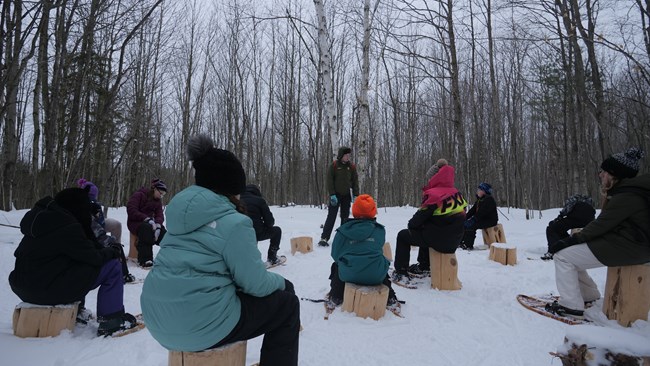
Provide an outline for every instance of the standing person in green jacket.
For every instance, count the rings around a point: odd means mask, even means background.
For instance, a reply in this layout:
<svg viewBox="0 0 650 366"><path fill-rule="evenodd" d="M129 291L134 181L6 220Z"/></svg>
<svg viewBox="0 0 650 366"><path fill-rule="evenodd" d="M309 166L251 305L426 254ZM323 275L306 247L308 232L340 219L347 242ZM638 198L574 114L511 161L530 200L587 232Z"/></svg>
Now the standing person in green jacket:
<svg viewBox="0 0 650 366"><path fill-rule="evenodd" d="M261 365L298 365L300 314L299 301L294 292L292 283L276 273L268 272L261 258L251 220L243 213L239 195L245 188L245 173L238 159L229 151L215 148L210 137L200 135L189 139L187 152L195 170L195 184L176 194L167 207L168 232L160 244L160 249L152 269L144 282L141 298L141 306L147 328L155 339L166 349L180 351L199 351L253 338L264 334L260 358Z"/></svg>
<svg viewBox="0 0 650 366"><path fill-rule="evenodd" d="M336 160L328 167L326 181L327 187L330 197L328 208L328 213L318 245L324 247L329 246L328 241L332 232L338 211L340 207L341 226L348 219L350 212L350 206L354 199L359 193L358 176L355 164L350 161L352 149L344 146L339 148Z"/></svg>
<svg viewBox="0 0 650 366"><path fill-rule="evenodd" d="M643 151L632 147L624 153L613 154L603 161L599 175L604 201L600 215L588 224L579 232L556 242L549 250L554 256L556 284L561 299L547 305L547 309L558 314L582 318L585 302L591 302L600 298L600 294L595 283L585 270L593 268L642 264L650 261L650 208L646 199L650 193L650 174L645 174L637 177L639 169L639 161L643 156Z"/></svg>
<svg viewBox="0 0 650 366"><path fill-rule="evenodd" d="M389 262L383 254L383 248L385 241L385 230L384 226L376 222L377 207L372 197L366 194L361 194L355 201L352 207L353 219L340 226L337 230L333 241L331 255L334 261L331 267L331 288L328 299L336 306L341 304L343 300L345 281L360 285L368 285L372 286L382 284L386 285L389 289L388 306L397 305L397 298L392 288L390 279L387 274L389 267Z"/></svg>

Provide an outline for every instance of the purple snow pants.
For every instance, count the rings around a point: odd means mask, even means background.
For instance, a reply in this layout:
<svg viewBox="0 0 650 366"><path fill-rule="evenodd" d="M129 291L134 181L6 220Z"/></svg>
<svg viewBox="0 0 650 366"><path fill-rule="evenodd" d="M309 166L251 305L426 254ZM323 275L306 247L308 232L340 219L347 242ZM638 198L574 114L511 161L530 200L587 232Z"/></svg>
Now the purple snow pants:
<svg viewBox="0 0 650 366"><path fill-rule="evenodd" d="M97 278L91 289L99 288L97 296L97 308L96 313L98 317L105 316L124 311L123 300L123 288L124 284L123 279L121 263L116 258L107 262L103 265Z"/></svg>

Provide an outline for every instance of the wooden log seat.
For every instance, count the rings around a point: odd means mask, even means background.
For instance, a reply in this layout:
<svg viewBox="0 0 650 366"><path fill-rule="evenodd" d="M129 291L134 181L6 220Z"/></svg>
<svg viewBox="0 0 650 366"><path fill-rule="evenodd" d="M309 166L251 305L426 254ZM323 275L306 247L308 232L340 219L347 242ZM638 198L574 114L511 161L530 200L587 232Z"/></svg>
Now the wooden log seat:
<svg viewBox="0 0 650 366"><path fill-rule="evenodd" d="M342 307L343 311L355 313L359 317L365 318L369 317L375 320L379 320L385 314L389 291L388 287L384 285L370 286L364 286L351 283L345 283L344 297Z"/></svg>
<svg viewBox="0 0 650 366"><path fill-rule="evenodd" d="M246 366L246 357L247 341L240 341L234 343L225 345L218 348L195 352L169 351L168 366Z"/></svg>
<svg viewBox="0 0 650 366"><path fill-rule="evenodd" d="M605 296L603 304L603 311L609 320L615 319L621 326L628 327L636 320L648 320L648 313L650 310L650 263L638 265L615 267L608 267L605 288Z"/></svg>
<svg viewBox="0 0 650 366"><path fill-rule="evenodd" d="M460 290L462 287L462 282L457 278L458 268L458 262L455 253L447 254L438 252L431 248L429 248L429 252L431 275L431 287L440 290Z"/></svg>
<svg viewBox="0 0 650 366"><path fill-rule="evenodd" d="M75 326L79 302L52 306L31 304L23 302L16 306L13 315L13 329L14 335L22 338L29 337L47 337L59 335L62 330L66 329L73 330Z"/></svg>
<svg viewBox="0 0 650 366"><path fill-rule="evenodd" d="M504 230L502 224L497 224L497 225L489 228L483 229L482 233L484 244L489 246L493 243L497 242L498 243L506 243L506 239Z"/></svg>
<svg viewBox="0 0 650 366"><path fill-rule="evenodd" d="M501 243L494 243L490 246L489 255L489 259L496 262L500 263L504 265L513 265L517 264L517 256L516 247L513 245Z"/></svg>
<svg viewBox="0 0 650 366"><path fill-rule="evenodd" d="M305 254L313 251L313 238L306 236L296 237L290 239L291 247L291 252L293 256L297 252Z"/></svg>

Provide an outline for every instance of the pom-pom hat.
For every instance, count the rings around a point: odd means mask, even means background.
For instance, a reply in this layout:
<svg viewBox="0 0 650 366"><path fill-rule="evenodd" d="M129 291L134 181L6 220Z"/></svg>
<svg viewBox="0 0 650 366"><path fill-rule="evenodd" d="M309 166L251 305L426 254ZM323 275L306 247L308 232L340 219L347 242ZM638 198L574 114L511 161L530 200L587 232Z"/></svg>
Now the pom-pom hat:
<svg viewBox="0 0 650 366"><path fill-rule="evenodd" d="M377 210L376 203L370 195L366 194L362 194L356 198L353 204L352 209L352 213L354 218L375 218L377 214Z"/></svg>
<svg viewBox="0 0 650 366"><path fill-rule="evenodd" d="M644 153L641 149L635 148L631 148L623 153L618 153L611 155L602 162L601 167L602 170L607 172L613 176L621 179L624 178L633 178L639 173L639 160L644 157Z"/></svg>

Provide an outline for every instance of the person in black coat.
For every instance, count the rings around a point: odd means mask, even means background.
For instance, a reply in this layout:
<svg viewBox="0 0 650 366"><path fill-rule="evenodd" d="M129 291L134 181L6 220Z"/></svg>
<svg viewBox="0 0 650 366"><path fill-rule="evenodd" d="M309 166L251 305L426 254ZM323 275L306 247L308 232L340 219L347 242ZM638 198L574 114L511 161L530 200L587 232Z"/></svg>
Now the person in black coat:
<svg viewBox="0 0 650 366"><path fill-rule="evenodd" d="M274 225L275 221L274 217L268 205L257 186L253 184L248 184L244 193L241 194L240 199L245 204L246 210L246 214L251 218L256 235L257 241L270 239L270 245L267 254L267 265L274 265L280 260L277 255L279 249L282 233L281 228Z"/></svg>
<svg viewBox="0 0 650 366"><path fill-rule="evenodd" d="M498 224L498 218L496 202L492 195L492 188L490 184L484 182L479 185L476 195L477 200L467 213L464 225L465 229L463 238L459 247L468 250L473 250L476 234L476 230L490 228Z"/></svg>
<svg viewBox="0 0 650 366"><path fill-rule="evenodd" d="M553 259L553 255L550 251L551 247L560 240L569 237L568 230L576 228L582 228L595 219L595 210L593 206L593 201L591 197L584 195L577 194L567 199L557 218L549 222L546 231L547 244L549 251L540 258L543 260L549 260Z"/></svg>
<svg viewBox="0 0 650 366"><path fill-rule="evenodd" d="M15 267L9 276L9 282L12 289L22 301L42 305L68 304L83 300L89 291L99 287L97 298L97 313L99 324L98 335L109 335L119 330L134 327L137 323L133 316L124 312L123 299L123 283L121 267L117 259L120 252L112 246L103 247L96 241L91 226L91 206L88 196L88 190L77 188L69 188L61 191L53 198L48 196L38 201L32 209L26 213L20 223L21 231L24 236L14 254L16 258Z"/></svg>

